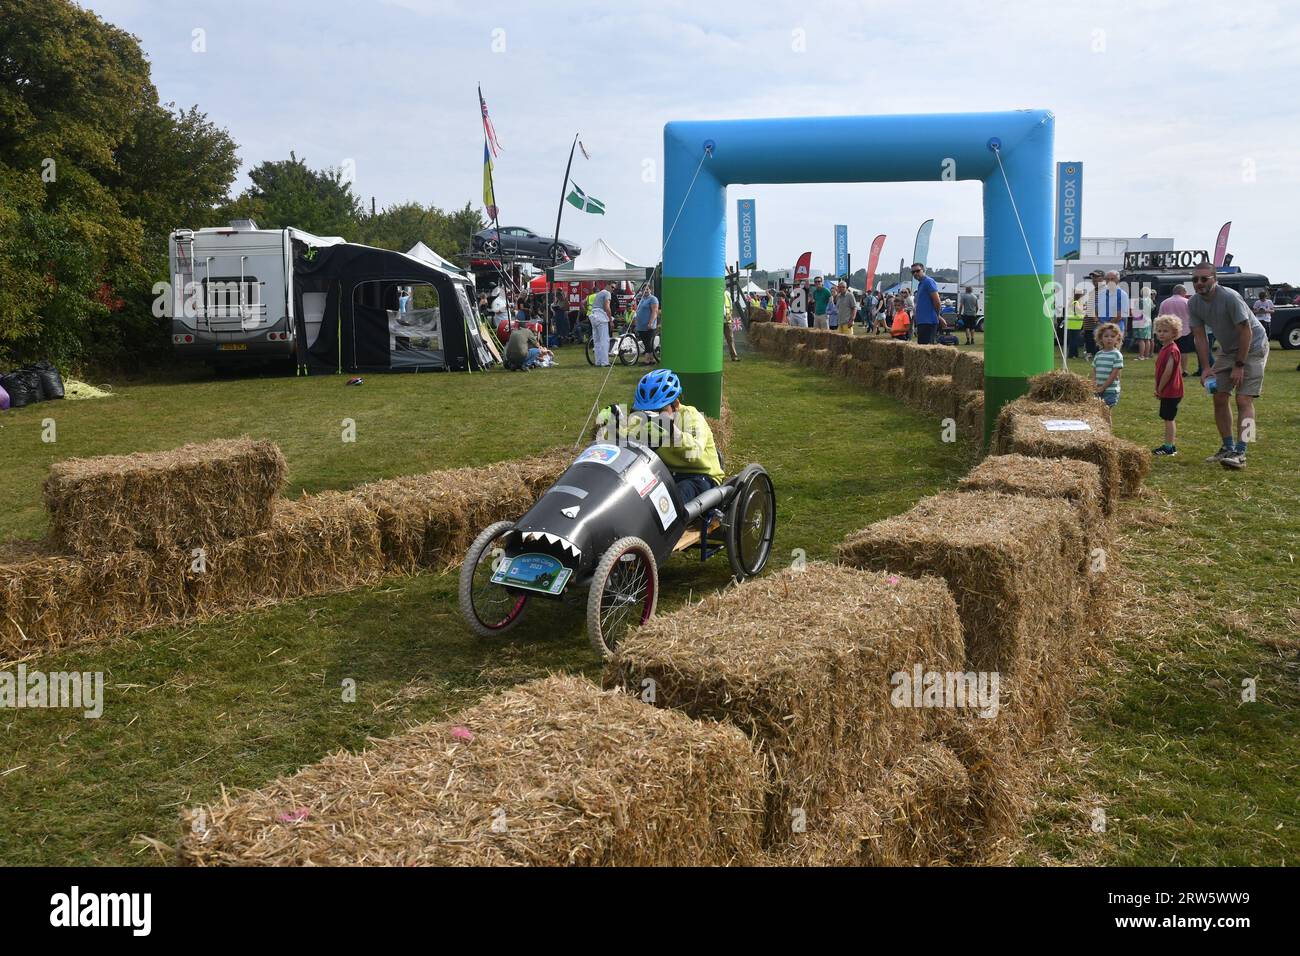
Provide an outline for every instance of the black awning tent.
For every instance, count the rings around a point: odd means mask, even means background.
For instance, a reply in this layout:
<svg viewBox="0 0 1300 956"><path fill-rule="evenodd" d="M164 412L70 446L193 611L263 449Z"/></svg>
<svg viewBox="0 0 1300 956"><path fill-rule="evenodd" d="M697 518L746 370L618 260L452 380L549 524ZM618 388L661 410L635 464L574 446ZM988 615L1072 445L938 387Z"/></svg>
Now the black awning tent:
<svg viewBox="0 0 1300 956"><path fill-rule="evenodd" d="M297 332L299 363L309 371L449 370L477 370L492 365L496 359L483 342L471 286L465 276L400 252L349 243L294 252L294 313ZM398 312L400 288L420 284L430 284L437 292L438 308ZM312 298L319 313L319 326L310 320L303 296ZM323 294L323 310L318 304Z"/></svg>

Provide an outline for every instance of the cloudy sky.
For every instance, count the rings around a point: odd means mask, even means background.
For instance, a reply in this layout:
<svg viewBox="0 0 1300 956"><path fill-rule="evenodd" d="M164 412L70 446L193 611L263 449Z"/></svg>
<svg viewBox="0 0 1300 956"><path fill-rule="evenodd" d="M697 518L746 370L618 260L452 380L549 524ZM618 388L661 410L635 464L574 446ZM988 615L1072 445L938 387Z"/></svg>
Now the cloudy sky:
<svg viewBox="0 0 1300 956"><path fill-rule="evenodd" d="M481 82L504 150L496 162L502 223L551 230L572 135L580 132L592 159L576 158L573 180L608 206L606 217L566 211L561 235L585 245L599 235L630 258L650 264L658 259L662 216L662 126L674 119L976 111L1035 107L1055 112L1057 158L1084 162L1084 236L1172 236L1179 248L1212 248L1219 225L1230 218L1236 263L1280 280L1300 281L1300 97L1300 17L1288 2L965 0L924 3L775 2L473 3L445 0L198 0L182 5L160 0L88 0L91 10L140 37L162 99L200 106L238 141L244 168L294 152L315 167L355 164L357 193L382 205L413 199L450 208L481 200L482 133L474 85ZM980 186L974 182L731 187L729 211L740 196L757 198L759 266L783 269L808 248L819 266L832 264L833 224L847 223L854 264L862 265L873 235L888 234L882 263L909 256L917 225L934 216L931 264L956 266L956 236L981 233ZM733 220L727 256L737 255Z"/></svg>

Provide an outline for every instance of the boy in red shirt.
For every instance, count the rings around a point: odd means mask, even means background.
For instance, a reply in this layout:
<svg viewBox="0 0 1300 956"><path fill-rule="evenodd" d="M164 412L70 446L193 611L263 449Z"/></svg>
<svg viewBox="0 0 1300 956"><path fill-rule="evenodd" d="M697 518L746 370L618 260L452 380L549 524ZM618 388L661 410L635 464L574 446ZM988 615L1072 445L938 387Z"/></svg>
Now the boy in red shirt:
<svg viewBox="0 0 1300 956"><path fill-rule="evenodd" d="M786 324L787 307L786 293L782 290L776 297L773 308L773 322L779 324Z"/></svg>
<svg viewBox="0 0 1300 956"><path fill-rule="evenodd" d="M1155 320L1154 331L1162 346L1156 360L1155 373L1155 395L1160 401L1159 416L1165 423L1165 435L1164 444L1154 449L1153 454L1157 456L1170 457L1177 455L1175 420L1179 404L1184 394L1181 367L1182 357L1175 340L1181 335L1181 320L1175 316L1162 314Z"/></svg>

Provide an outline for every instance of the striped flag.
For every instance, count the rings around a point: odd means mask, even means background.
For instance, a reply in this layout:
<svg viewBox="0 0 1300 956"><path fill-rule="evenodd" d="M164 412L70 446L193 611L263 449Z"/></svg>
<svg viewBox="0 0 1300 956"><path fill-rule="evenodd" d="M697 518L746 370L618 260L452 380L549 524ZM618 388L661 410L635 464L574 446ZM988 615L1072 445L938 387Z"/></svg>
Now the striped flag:
<svg viewBox="0 0 1300 956"><path fill-rule="evenodd" d="M492 157L487 143L485 140L484 151L483 194L483 200L490 219L494 220L498 219L498 211L495 200L492 177L493 168Z"/></svg>
<svg viewBox="0 0 1300 956"><path fill-rule="evenodd" d="M494 127L490 118L488 108L481 92L481 87L479 87L478 92L481 108L482 119L486 141L490 145L492 155L497 156L501 148L495 132Z"/></svg>
<svg viewBox="0 0 1300 956"><path fill-rule="evenodd" d="M603 202L588 195L574 182L571 193L565 198L570 204L583 211L595 214L605 214L605 206Z"/></svg>

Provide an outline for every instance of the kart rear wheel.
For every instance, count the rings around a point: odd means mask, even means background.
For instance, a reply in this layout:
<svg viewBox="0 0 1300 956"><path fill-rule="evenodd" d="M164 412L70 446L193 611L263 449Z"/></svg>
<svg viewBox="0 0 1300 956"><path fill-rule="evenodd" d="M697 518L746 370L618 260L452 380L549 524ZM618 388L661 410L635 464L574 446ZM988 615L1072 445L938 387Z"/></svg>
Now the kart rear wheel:
<svg viewBox="0 0 1300 956"><path fill-rule="evenodd" d="M644 624L653 616L657 602L658 586L657 567L653 553L647 543L638 537L630 536L618 540L604 553L593 575L589 591L587 617L588 635L593 647L604 658L609 658L630 628Z"/></svg>
<svg viewBox="0 0 1300 956"><path fill-rule="evenodd" d="M776 502L773 484L767 472L760 465L752 464L745 468L737 478L737 490L728 508L725 541L734 579L740 581L757 575L763 570L770 556L775 532L776 514Z"/></svg>
<svg viewBox="0 0 1300 956"><path fill-rule="evenodd" d="M523 616L529 597L528 593L516 593L490 581L496 562L503 559L505 537L514 528L514 522L500 521L485 528L471 545L462 564L458 588L459 605L464 619L474 632L481 637L495 637L511 629Z"/></svg>

